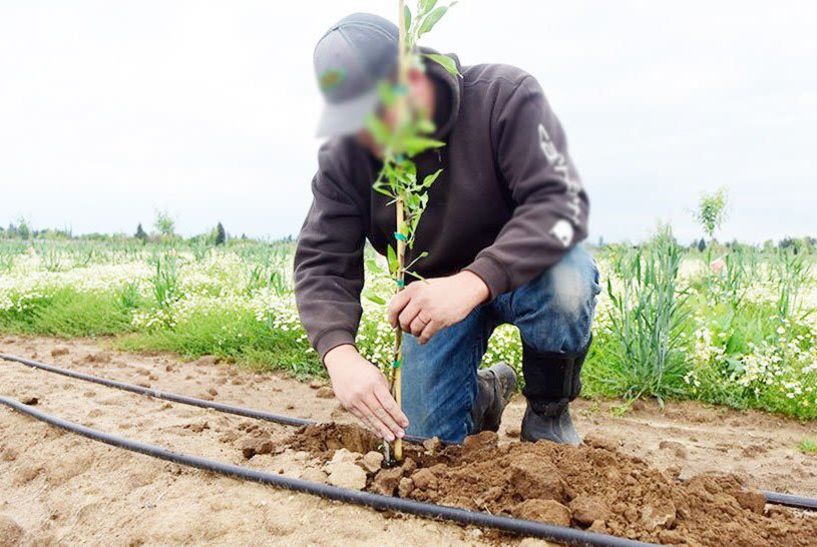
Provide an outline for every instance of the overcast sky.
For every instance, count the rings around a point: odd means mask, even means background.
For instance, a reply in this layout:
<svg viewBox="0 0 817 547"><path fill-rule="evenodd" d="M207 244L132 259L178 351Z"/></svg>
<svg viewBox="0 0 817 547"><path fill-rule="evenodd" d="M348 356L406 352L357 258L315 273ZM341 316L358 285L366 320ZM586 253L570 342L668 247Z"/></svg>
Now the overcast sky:
<svg viewBox="0 0 817 547"><path fill-rule="evenodd" d="M185 235L206 231L220 219L232 234L280 237L297 233L310 201L309 185L315 169L318 140L313 137L321 103L310 64L314 44L332 22L353 11L369 11L393 18L396 0L268 1L73 1L0 0L0 226L23 216L39 227L70 227L75 233L134 231L137 223L151 224L157 209L169 210ZM653 229L658 219L671 221L682 240L701 235L689 216L701 192L728 185L732 202L721 238L759 241L791 235L817 235L817 135L817 1L764 2L740 0L670 2L640 1L462 0L423 43L459 55L464 64L499 62L520 66L538 78L567 131L572 153L591 197L591 240L638 240Z"/></svg>

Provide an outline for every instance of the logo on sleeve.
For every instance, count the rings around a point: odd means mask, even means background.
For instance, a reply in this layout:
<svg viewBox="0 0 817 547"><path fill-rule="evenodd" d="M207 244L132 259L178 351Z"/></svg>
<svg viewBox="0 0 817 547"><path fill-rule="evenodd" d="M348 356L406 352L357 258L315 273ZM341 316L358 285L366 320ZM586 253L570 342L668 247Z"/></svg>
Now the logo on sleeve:
<svg viewBox="0 0 817 547"><path fill-rule="evenodd" d="M569 247L573 239L574 231L573 226L567 220L561 219L554 224L549 233L562 243L564 247Z"/></svg>

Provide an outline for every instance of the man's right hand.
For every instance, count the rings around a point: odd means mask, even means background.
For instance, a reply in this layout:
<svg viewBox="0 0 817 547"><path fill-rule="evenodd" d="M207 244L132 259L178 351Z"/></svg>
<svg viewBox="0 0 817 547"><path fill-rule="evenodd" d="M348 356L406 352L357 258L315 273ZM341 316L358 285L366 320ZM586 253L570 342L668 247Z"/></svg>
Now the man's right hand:
<svg viewBox="0 0 817 547"><path fill-rule="evenodd" d="M362 357L354 346L347 344L333 348L325 355L324 362L329 373L335 395L342 405L359 419L363 425L389 442L406 435L404 430L409 423L407 418L396 403L389 391L388 382L379 369Z"/></svg>

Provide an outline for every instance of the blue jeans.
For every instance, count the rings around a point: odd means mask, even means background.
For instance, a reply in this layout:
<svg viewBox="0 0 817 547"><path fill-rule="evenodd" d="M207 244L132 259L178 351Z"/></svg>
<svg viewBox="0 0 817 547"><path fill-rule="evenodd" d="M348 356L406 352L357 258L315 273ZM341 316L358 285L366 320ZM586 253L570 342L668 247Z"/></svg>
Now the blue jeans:
<svg viewBox="0 0 817 547"><path fill-rule="evenodd" d="M477 307L462 321L438 332L423 346L411 334L404 335L404 366L402 372L402 407L410 421L407 434L420 436L437 436L446 441L457 442L473 432L474 425L471 413L478 392L477 373L492 332L499 324L510 323L519 328L523 343L539 352L578 352L588 344L591 334L591 326L597 295L600 291L599 273L593 258L582 248L577 246L570 250L559 262L525 285Z"/></svg>

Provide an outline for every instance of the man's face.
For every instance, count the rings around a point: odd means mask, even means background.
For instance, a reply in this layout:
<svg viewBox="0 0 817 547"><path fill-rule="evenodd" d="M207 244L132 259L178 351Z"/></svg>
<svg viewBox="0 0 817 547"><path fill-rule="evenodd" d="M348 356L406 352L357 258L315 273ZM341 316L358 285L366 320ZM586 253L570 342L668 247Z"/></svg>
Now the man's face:
<svg viewBox="0 0 817 547"><path fill-rule="evenodd" d="M356 133L355 137L357 142L369 150L376 158L383 159L383 147L379 144L371 133L367 128L363 128ZM397 124L397 110L394 105L387 107L382 104L374 115L388 127L390 131L394 131Z"/></svg>
<svg viewBox="0 0 817 547"><path fill-rule="evenodd" d="M424 73L416 69L412 69L409 73L409 87L408 100L409 108L414 112L429 112L433 101L432 85ZM383 159L383 148L379 145L374 137L366 127L355 133L355 138L359 144L365 147L377 158ZM388 107L381 105L375 114L392 132L398 124L398 111L395 104Z"/></svg>

